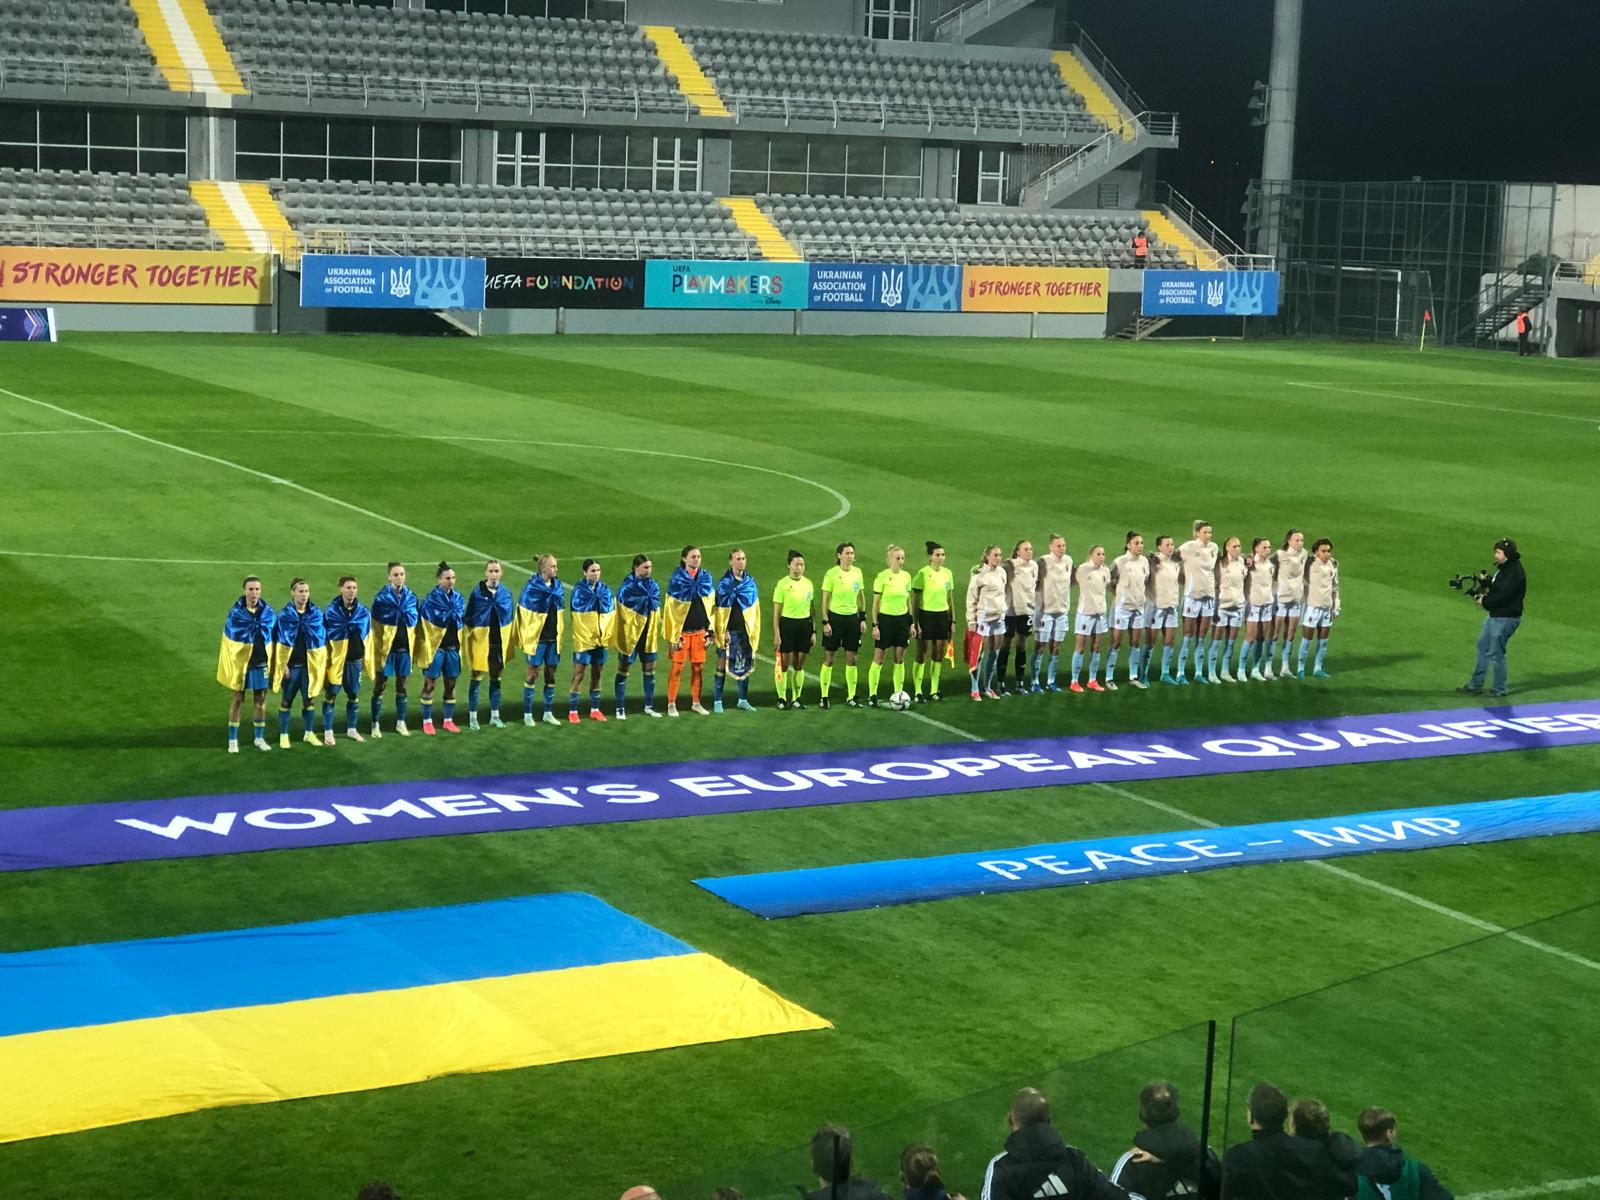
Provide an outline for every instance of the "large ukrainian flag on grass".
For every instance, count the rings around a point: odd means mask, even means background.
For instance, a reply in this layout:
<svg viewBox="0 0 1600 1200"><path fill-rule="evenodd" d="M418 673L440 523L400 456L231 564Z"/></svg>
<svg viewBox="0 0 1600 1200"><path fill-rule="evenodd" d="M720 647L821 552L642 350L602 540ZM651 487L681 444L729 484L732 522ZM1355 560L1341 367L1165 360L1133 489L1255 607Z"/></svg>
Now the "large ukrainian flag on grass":
<svg viewBox="0 0 1600 1200"><path fill-rule="evenodd" d="M385 1087L453 1073L497 1070L827 1027L830 1023L785 1000L743 973L585 894L552 894L449 907L367 914L301 924L0 955L0 1131L0 1143L227 1105L265 1102Z"/></svg>

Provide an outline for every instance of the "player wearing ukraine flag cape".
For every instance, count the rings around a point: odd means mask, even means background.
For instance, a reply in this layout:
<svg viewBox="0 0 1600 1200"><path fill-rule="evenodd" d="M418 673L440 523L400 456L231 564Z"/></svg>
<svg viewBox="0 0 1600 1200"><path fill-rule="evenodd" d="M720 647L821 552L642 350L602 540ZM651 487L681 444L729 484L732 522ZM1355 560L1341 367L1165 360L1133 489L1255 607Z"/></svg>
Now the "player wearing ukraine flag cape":
<svg viewBox="0 0 1600 1200"><path fill-rule="evenodd" d="M333 730L335 702L342 687L346 697L346 732L351 741L361 742L365 740L359 731L359 697L366 646L371 630L371 615L367 607L358 601L358 582L353 575L345 574L339 581L340 591L325 608L323 617L328 656L327 676L322 708L323 743L328 747L336 744Z"/></svg>
<svg viewBox="0 0 1600 1200"><path fill-rule="evenodd" d="M560 659L559 649L564 617L565 586L557 575L558 561L554 555L544 554L538 559L538 569L525 586L519 599L516 615L518 641L528 665L524 694L524 724L530 727L536 723L533 714L535 689L542 668L543 674L543 723L559 724L553 712L556 669Z"/></svg>
<svg viewBox="0 0 1600 1200"><path fill-rule="evenodd" d="M432 697L436 685L442 677L444 686L443 709L443 727L446 732L461 733L454 721L454 691L461 669L460 647L466 600L455 588L456 574L448 562L439 562L436 571L436 587L423 599L415 642L418 660L427 664L424 670L425 679L421 698L423 713L423 732L431 737L436 733L432 719Z"/></svg>
<svg viewBox="0 0 1600 1200"><path fill-rule="evenodd" d="M275 611L261 599L261 580L252 574L242 581L242 594L227 614L219 652L217 681L232 692L228 724L228 753L237 753L239 722L245 691L253 692L254 745L264 751L270 748L265 736L265 695L268 688L268 652L274 636Z"/></svg>
<svg viewBox="0 0 1600 1200"><path fill-rule="evenodd" d="M729 566L717 584L715 594L714 629L717 646L713 712L722 713L726 678L730 672L735 679L738 693L737 708L746 711L755 711L748 698L749 680L755 666L755 654L759 647L761 627L759 587L747 570L747 554L742 548L736 548L729 554Z"/></svg>
<svg viewBox="0 0 1600 1200"><path fill-rule="evenodd" d="M412 644L419 613L417 595L406 586L406 569L399 561L390 561L387 582L374 597L371 608L371 632L367 660L371 663L374 676L371 706L371 733L374 738L382 738L381 719L384 692L391 677L396 681L396 734L410 736L406 722L408 705L407 686L412 667Z"/></svg>
<svg viewBox="0 0 1600 1200"><path fill-rule="evenodd" d="M574 724L579 723L578 703L585 672L589 672L589 718L603 723L607 719L600 709L601 673L607 657L607 647L615 638L615 597L610 587L602 581L599 560L589 558L584 560L582 577L572 588L570 607L573 630L574 674L569 695L568 721Z"/></svg>
<svg viewBox="0 0 1600 1200"><path fill-rule="evenodd" d="M714 584L709 572L703 568L701 548L692 545L684 547L678 568L672 573L663 605L663 629L670 647L671 667L669 672L667 717L678 716L676 701L683 670L686 665L690 668L691 711L699 715L710 715L701 703L702 677L708 643L715 648L715 635L712 625Z"/></svg>
<svg viewBox="0 0 1600 1200"><path fill-rule="evenodd" d="M290 749L289 725L294 700L298 697L302 702L303 740L313 746L321 744L311 727L314 713L312 696L321 696L326 676L327 654L322 610L311 604L309 584L298 576L291 581L291 601L278 612L269 659L269 676L273 690L281 693L278 719L280 748Z"/></svg>
<svg viewBox="0 0 1600 1200"><path fill-rule="evenodd" d="M636 658L642 665L645 715L658 718L662 715L654 708L655 668L662 627L662 600L660 586L652 577L653 566L649 557L642 553L634 556L631 570L615 591L616 614L613 645L617 652L617 671L614 684L615 714L617 720L626 720L625 701L630 669Z"/></svg>
<svg viewBox="0 0 1600 1200"><path fill-rule="evenodd" d="M515 631L514 599L509 588L502 585L503 565L495 558L486 563L485 576L466 598L463 638L470 672L469 695L469 727L474 730L480 729L478 714L481 679L486 673L489 679L490 726L501 729L504 724L500 717L501 681L504 666L510 655Z"/></svg>

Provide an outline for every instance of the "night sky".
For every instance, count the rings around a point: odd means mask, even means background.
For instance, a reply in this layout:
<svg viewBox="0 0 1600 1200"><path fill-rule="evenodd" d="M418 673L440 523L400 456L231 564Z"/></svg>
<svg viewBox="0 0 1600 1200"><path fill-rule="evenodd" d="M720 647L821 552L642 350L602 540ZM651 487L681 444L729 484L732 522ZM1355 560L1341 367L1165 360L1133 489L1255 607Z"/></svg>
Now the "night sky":
<svg viewBox="0 0 1600 1200"><path fill-rule="evenodd" d="M1495 0L1305 0L1296 176L1315 180L1432 179L1515 180L1600 183L1600 4L1595 0L1557 0L1525 5ZM1260 175L1262 130L1249 127L1248 102L1253 81L1267 78L1272 0L1069 0L1068 9L1153 109L1175 109L1183 119L1182 147L1161 157L1160 174L1226 228L1236 231L1247 180Z"/></svg>

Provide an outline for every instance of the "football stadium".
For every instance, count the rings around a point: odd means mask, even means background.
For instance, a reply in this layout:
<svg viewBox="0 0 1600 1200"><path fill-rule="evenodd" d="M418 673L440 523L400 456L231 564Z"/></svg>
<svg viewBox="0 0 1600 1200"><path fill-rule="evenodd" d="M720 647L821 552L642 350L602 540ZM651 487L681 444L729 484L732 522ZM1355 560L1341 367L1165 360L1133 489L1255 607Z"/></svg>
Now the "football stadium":
<svg viewBox="0 0 1600 1200"><path fill-rule="evenodd" d="M1361 108L1449 90L1473 22L1409 46L1395 6L1082 0L0 0L0 1196L180 1200L775 1200L1220 1198L1228 1200L1599 1200L1600 682L1590 641L1600 505L1600 182L1593 155L1546 157L1534 124L1510 146L1431 124L1391 154ZM1327 57L1391 43L1412 69L1327 82ZM1539 71L1593 82L1583 30Z"/></svg>

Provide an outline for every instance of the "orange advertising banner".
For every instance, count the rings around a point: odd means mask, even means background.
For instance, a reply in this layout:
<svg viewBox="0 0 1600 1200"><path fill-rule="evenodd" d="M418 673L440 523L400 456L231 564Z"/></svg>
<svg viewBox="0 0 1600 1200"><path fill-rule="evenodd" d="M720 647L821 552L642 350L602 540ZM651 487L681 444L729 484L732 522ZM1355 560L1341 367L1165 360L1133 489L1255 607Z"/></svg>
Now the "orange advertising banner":
<svg viewBox="0 0 1600 1200"><path fill-rule="evenodd" d="M969 312L1106 313L1109 272L1103 268L969 266L963 268L961 310Z"/></svg>
<svg viewBox="0 0 1600 1200"><path fill-rule="evenodd" d="M272 300L271 255L208 251L170 251L0 246L0 301L244 305L264 305Z"/></svg>

